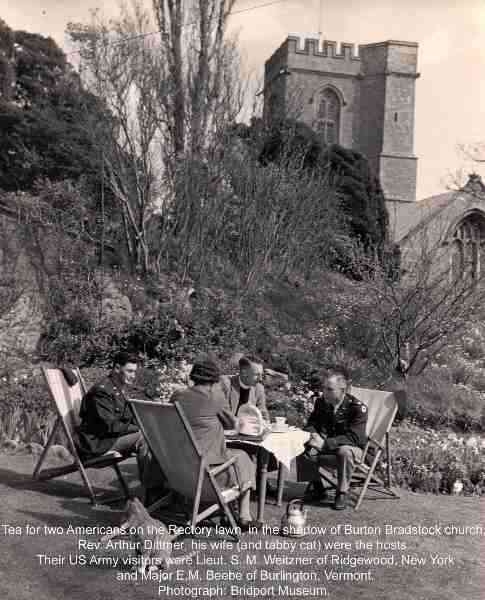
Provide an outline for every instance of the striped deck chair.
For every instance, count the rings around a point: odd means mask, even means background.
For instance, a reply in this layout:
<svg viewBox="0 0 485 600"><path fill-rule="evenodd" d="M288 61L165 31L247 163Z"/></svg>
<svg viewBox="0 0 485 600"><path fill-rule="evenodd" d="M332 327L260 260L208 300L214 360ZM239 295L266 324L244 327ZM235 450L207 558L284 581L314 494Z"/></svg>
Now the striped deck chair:
<svg viewBox="0 0 485 600"><path fill-rule="evenodd" d="M238 540L238 531L236 522L229 504L238 498L248 487L236 485L223 488L216 479L217 475L232 468L237 479L237 473L234 465L236 457L231 458L223 464L215 466L208 465L199 448L191 427L181 407L177 402L170 404L138 400L129 400L144 436L153 454L167 479L169 488L184 497L192 505L192 515L187 524L193 528L201 521L220 511L224 513L230 524L231 531L227 532ZM155 509L155 505L148 508L150 511Z"/></svg>
<svg viewBox="0 0 485 600"><path fill-rule="evenodd" d="M351 495L356 499L355 510L359 508L366 494L370 490L377 493L378 497L399 498L398 494L391 488L391 468L389 434L398 409L396 398L392 392L381 391L356 387L352 386L350 393L368 406L368 417L366 430L368 437L368 441L365 447L361 461L355 464L351 485ZM320 474L332 487L336 488L337 482L335 477L328 471L321 467ZM383 477L376 475L376 468L381 465L383 457L387 458ZM354 488L361 488L359 493L354 492Z"/></svg>
<svg viewBox="0 0 485 600"><path fill-rule="evenodd" d="M55 406L57 418L46 445L35 467L33 474L34 479L41 480L47 480L74 472L79 471L92 503L93 504L114 502L129 496L129 490L120 470L118 463L129 458L116 451L109 451L98 457L82 460L75 443L76 435L76 430L80 422L79 414L82 397L87 391L78 368L74 370L78 382L70 388L61 370L56 368L41 368L52 400ZM123 492L123 496L100 497L95 494L87 473L88 468L104 468L113 467ZM73 463L58 467L41 469L42 465L60 427L67 440L69 450L73 458Z"/></svg>

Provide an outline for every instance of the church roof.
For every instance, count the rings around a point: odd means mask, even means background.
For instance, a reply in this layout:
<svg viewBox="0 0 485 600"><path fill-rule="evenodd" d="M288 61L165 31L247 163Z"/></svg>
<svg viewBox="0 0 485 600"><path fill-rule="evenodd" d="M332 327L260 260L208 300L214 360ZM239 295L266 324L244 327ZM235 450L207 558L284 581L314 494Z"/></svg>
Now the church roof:
<svg viewBox="0 0 485 600"><path fill-rule="evenodd" d="M454 201L458 194L457 192L446 192L441 194L431 196L416 202L393 202L388 204L389 220L389 225L392 238L396 242L401 242L405 238L427 224L430 220L434 218Z"/></svg>
<svg viewBox="0 0 485 600"><path fill-rule="evenodd" d="M389 202L387 206L389 214L389 229L394 242L402 243L424 228L428 226L432 220L436 219L441 215L447 222L455 220L459 217L460 213L464 213L472 209L478 209L484 213L485 185L478 174L473 173L469 175L467 183L461 189L431 196L416 202Z"/></svg>

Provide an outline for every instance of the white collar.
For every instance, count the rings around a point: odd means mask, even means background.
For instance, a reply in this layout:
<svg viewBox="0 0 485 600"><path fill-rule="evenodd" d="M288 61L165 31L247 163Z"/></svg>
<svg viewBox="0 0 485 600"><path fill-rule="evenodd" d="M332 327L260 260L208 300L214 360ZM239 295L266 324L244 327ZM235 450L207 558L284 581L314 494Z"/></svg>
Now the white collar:
<svg viewBox="0 0 485 600"><path fill-rule="evenodd" d="M249 390L252 386L248 386L246 385L242 382L240 376L239 378L239 384L241 388L245 390Z"/></svg>

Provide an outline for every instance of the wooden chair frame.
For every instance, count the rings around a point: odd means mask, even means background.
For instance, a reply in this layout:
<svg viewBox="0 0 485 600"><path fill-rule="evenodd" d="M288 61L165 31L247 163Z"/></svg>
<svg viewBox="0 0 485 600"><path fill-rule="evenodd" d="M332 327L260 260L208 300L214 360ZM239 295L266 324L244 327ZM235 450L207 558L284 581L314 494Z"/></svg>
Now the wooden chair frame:
<svg viewBox="0 0 485 600"><path fill-rule="evenodd" d="M116 451L109 451L98 457L82 460L74 441L73 432L76 423L79 419L80 402L87 390L79 369L73 370L79 382L70 388L60 369L42 368L44 378L57 413L57 418L46 444L34 469L33 478L37 480L47 480L79 471L84 485L93 505L110 503L129 498L129 489L118 464L129 457ZM87 474L87 468L104 468L113 467L124 495L108 496L97 496ZM73 458L73 462L69 465L65 465L41 470L42 465L59 429L63 431L68 443L68 448ZM55 379L59 385L54 388ZM62 398L58 398L58 394L63 394Z"/></svg>
<svg viewBox="0 0 485 600"><path fill-rule="evenodd" d="M217 481L216 476L233 468L237 482L238 481L237 472L235 468L236 457L232 457L222 464L215 466L208 465L206 459L199 448L192 429L179 403L167 404L138 400L129 400L132 407L140 428L151 451L165 475L167 471L164 467L164 455L150 435L146 421L149 417L144 415L144 407L155 409L160 412L159 429L163 429L164 415L169 411L176 411L189 441L198 459L196 484L187 500L192 501L192 507L191 516L187 523L193 530L198 523L222 510L230 524L233 532L232 537L239 539L238 533L239 529L229 504L239 498L239 496L249 488L239 485L223 489ZM216 501L203 508L203 485L206 480L215 495ZM169 487L177 492L177 482L167 477ZM156 502L149 507L148 511L154 511L160 503ZM173 461L177 461L177 449L173 448Z"/></svg>
<svg viewBox="0 0 485 600"><path fill-rule="evenodd" d="M380 394L382 402L394 403L391 409L380 420L378 419L371 431L368 431L368 439L361 460L355 464L351 482L351 494L356 499L355 510L358 510L368 490L371 490L387 498L398 499L399 495L391 487L391 458L389 434L398 410L398 405L393 393L353 387L351 393L369 406L366 397L368 393ZM319 467L320 476L334 488L337 488L337 480L325 467ZM386 460L386 470L384 480L376 475L375 471L382 458L383 452L385 452ZM360 494L353 493L352 488L361 488ZM380 427L381 435L376 436L376 430Z"/></svg>

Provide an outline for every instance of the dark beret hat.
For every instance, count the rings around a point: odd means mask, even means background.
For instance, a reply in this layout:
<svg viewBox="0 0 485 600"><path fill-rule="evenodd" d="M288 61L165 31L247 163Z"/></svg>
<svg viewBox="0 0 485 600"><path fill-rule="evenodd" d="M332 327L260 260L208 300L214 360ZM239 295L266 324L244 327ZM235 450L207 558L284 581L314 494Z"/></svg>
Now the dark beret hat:
<svg viewBox="0 0 485 600"><path fill-rule="evenodd" d="M190 378L195 382L208 383L206 384L216 383L218 382L221 374L218 365L214 361L207 359L198 360L194 363L190 374Z"/></svg>

